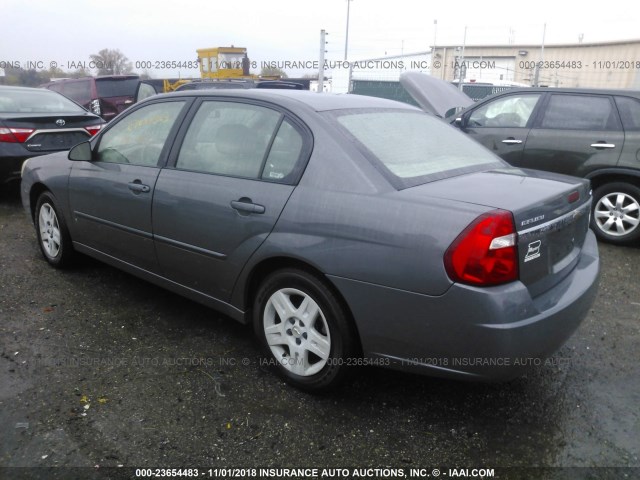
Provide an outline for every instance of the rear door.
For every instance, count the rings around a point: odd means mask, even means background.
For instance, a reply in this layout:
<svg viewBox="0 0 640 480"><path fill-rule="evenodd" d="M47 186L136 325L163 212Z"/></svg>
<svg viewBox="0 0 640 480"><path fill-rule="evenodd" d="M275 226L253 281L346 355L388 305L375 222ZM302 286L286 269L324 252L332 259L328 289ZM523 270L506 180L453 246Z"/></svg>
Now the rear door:
<svg viewBox="0 0 640 480"><path fill-rule="evenodd" d="M624 134L613 99L608 95L563 93L549 93L542 110L528 136L524 150L521 167L537 169L584 177L590 172L599 168L617 165L624 143Z"/></svg>
<svg viewBox="0 0 640 480"><path fill-rule="evenodd" d="M94 160L90 162L74 162L69 181L69 197L74 223L74 240L98 251L149 271L157 271L157 263L152 240L151 209L154 186L170 145L169 139L174 137L187 105L187 99L173 99L144 105L120 120L103 133L93 153Z"/></svg>
<svg viewBox="0 0 640 480"><path fill-rule="evenodd" d="M310 153L311 136L303 126L283 112L269 106L211 99L201 101L186 131L180 148L172 152L173 168L164 168L158 178L153 203L153 228L159 262L164 276L195 290L224 301L229 298L237 276L249 258L271 232L299 177L302 165Z"/></svg>
<svg viewBox="0 0 640 480"><path fill-rule="evenodd" d="M462 118L462 130L474 139L511 164L517 166L521 164L523 151L529 135L537 107L542 98L543 93L527 93L520 92L502 96L486 102L474 109L464 114Z"/></svg>

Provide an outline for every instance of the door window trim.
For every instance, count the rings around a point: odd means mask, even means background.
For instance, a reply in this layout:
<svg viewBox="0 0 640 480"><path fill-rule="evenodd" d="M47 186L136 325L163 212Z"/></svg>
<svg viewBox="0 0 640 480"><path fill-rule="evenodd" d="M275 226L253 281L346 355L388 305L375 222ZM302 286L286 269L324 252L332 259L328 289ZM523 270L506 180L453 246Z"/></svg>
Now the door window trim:
<svg viewBox="0 0 640 480"><path fill-rule="evenodd" d="M193 101L178 131L170 151L164 168L176 170L191 171L178 168L176 164L187 133L202 104L206 102L222 102L237 103L266 108L277 111L281 116L271 138L262 161L262 168L265 165L278 132L283 122L287 120L296 131L302 136L302 148L293 170L287 181L279 181L261 177L251 178L207 172L195 172L207 175L213 175L223 177L238 178L251 181L291 185L297 185L305 170L312 153L314 142L313 135L310 129L301 119L285 108L279 105L257 99L228 96L199 96L197 97L190 97Z"/></svg>
<svg viewBox="0 0 640 480"><path fill-rule="evenodd" d="M92 162L99 162L96 155L105 134L121 122L125 120L128 116L145 107L162 103L179 102L184 104L181 110L178 114L166 138L157 163L155 166L145 166L149 168L162 168L166 166L169 152L178 132L191 108L193 101L193 97L178 97L174 98L168 98L156 99L149 101L144 101L127 109L123 115L115 121L108 123L105 129L100 134L96 140L92 145ZM136 165L142 167L146 165Z"/></svg>
<svg viewBox="0 0 640 480"><path fill-rule="evenodd" d="M480 104L475 106L472 110L464 113L464 120L463 124L465 129L508 129L516 128L529 129L533 128L539 116L539 112L542 110L542 106L546 99L547 92L531 91L524 91L520 90L515 92L510 92L494 97L490 100L485 101ZM469 125L469 120L472 114L479 109L489 104L499 100L504 100L510 97L517 96L521 97L525 95L529 96L536 95L540 96L525 126L523 127L499 127L475 126Z"/></svg>
<svg viewBox="0 0 640 480"><path fill-rule="evenodd" d="M617 107L612 96L608 94L590 93L566 92L547 92L545 97L541 103L540 113L539 114L531 128L542 130L549 130L549 127L542 127L542 122L552 96L555 95L561 96L598 97L604 97L608 98L616 125L612 128L592 130L588 130L577 128L572 128L552 129L555 130L568 130L577 132L600 131L615 132L622 131L622 125Z"/></svg>

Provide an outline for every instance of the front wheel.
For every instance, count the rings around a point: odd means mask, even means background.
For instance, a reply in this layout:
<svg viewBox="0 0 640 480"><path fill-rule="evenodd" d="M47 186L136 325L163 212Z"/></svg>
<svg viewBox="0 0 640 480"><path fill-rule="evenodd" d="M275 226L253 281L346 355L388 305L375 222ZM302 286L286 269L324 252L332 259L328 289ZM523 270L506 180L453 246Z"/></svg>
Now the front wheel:
<svg viewBox="0 0 640 480"><path fill-rule="evenodd" d="M621 182L616 182L603 185L594 191L594 205L592 219L592 227L599 239L613 244L629 244L640 240L640 189L634 185Z"/></svg>
<svg viewBox="0 0 640 480"><path fill-rule="evenodd" d="M48 263L57 268L61 268L66 266L70 263L75 252L72 247L71 240L65 221L63 217L57 208L53 195L48 192L40 194L36 206L35 223L37 238L41 251Z"/></svg>
<svg viewBox="0 0 640 480"><path fill-rule="evenodd" d="M303 390L317 392L333 389L343 381L355 355L355 336L347 315L339 300L330 288L321 280L305 271L296 269L286 269L274 273L267 277L260 287L254 305L254 326L256 334L268 358L272 361L278 372L287 382Z"/></svg>

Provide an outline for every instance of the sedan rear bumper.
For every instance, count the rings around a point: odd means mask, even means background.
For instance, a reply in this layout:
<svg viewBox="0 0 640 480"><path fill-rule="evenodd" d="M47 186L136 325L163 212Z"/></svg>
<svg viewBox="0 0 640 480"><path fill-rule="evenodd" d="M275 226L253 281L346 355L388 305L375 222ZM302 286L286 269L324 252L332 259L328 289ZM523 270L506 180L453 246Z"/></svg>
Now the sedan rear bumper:
<svg viewBox="0 0 640 480"><path fill-rule="evenodd" d="M577 266L561 281L548 291L533 298L524 284L517 282L497 287L481 288L455 284L442 296L433 297L335 277L329 277L345 297L352 310L361 338L364 355L378 365L437 376L478 380L507 380L518 376L532 366L543 364L547 358L561 347L584 319L596 296L599 273L599 254L594 234L589 230Z"/></svg>
<svg viewBox="0 0 640 480"><path fill-rule="evenodd" d="M27 154L23 147L15 148L10 144L12 148L5 148L5 146L1 147L0 152L0 184L3 183L20 178L22 164L28 157L38 156L38 154Z"/></svg>

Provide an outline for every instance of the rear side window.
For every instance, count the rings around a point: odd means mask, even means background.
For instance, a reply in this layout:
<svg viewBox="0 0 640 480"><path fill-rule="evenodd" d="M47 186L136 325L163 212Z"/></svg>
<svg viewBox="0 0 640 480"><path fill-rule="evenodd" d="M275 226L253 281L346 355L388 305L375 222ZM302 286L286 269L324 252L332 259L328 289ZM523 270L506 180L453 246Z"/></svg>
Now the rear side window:
<svg viewBox="0 0 640 480"><path fill-rule="evenodd" d="M297 175L303 148L303 137L295 127L278 111L257 105L224 101L204 101L200 107L187 132L176 163L176 168L220 175L258 179L282 183L291 182Z"/></svg>
<svg viewBox="0 0 640 480"><path fill-rule="evenodd" d="M611 101L608 96L572 95L552 94L540 125L541 128L552 129L577 130L614 130L620 127Z"/></svg>
<svg viewBox="0 0 640 480"><path fill-rule="evenodd" d="M346 111L335 113L338 124L349 136L357 141L366 154L385 172L391 174L391 181L397 188L404 188L422 183L463 173L482 170L494 166L504 166L502 161L476 142L441 120L421 112L388 109L378 110L362 110Z"/></svg>
<svg viewBox="0 0 640 480"><path fill-rule="evenodd" d="M629 131L640 131L640 101L634 98L617 96L615 99L623 124L624 130Z"/></svg>
<svg viewBox="0 0 640 480"><path fill-rule="evenodd" d="M288 120L284 120L281 125L271 147L262 175L263 179L279 181L285 179L293 173L303 148L303 137L297 130Z"/></svg>

